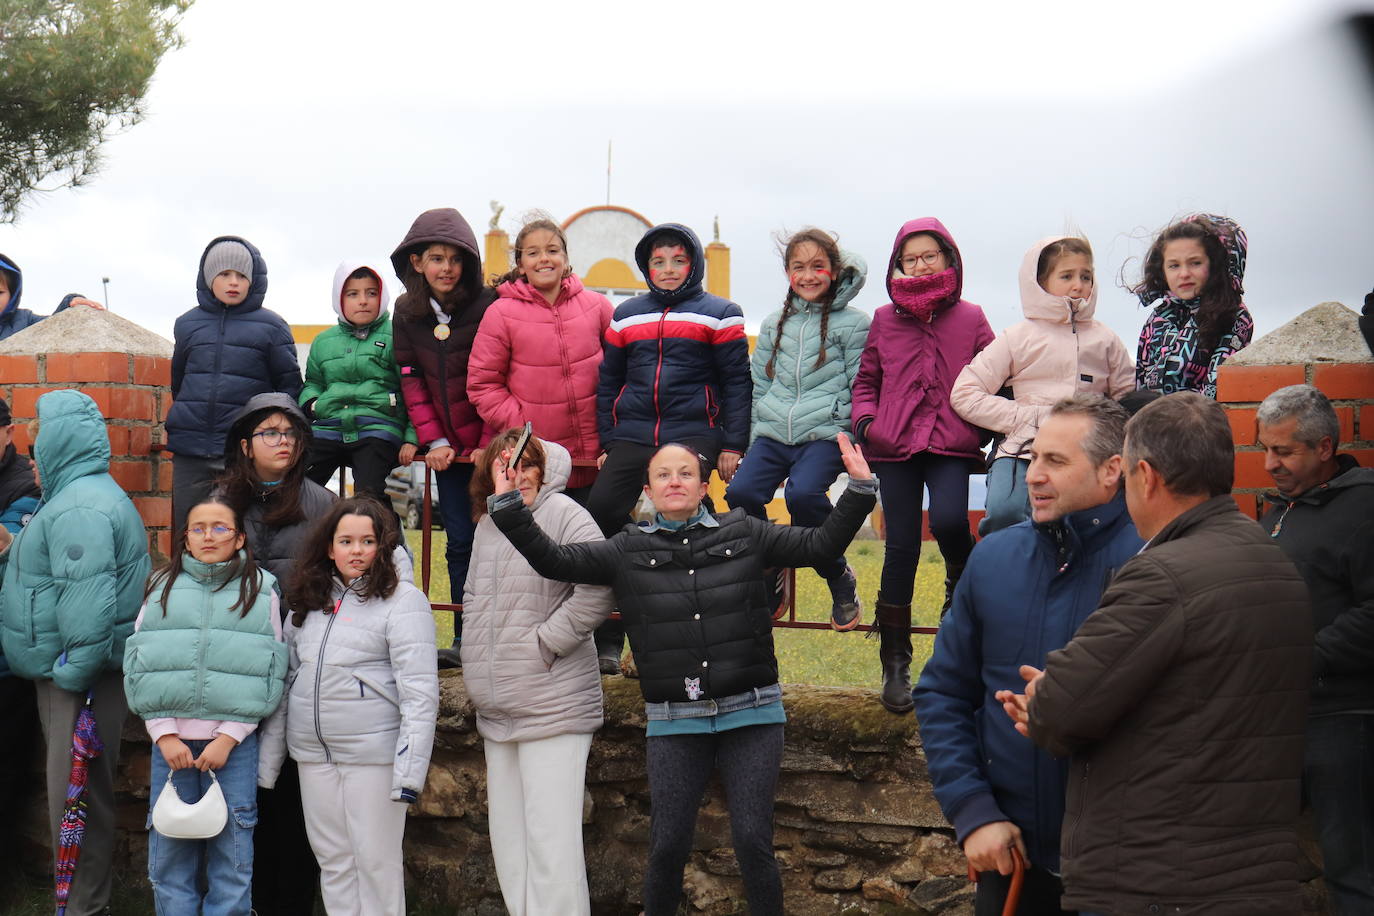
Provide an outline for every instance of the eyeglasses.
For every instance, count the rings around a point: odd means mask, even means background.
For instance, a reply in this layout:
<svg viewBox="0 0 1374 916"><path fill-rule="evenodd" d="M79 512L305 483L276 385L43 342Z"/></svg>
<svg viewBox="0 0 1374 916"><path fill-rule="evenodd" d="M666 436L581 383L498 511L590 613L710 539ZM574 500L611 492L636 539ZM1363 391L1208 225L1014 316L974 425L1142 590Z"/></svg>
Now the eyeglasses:
<svg viewBox="0 0 1374 916"><path fill-rule="evenodd" d="M927 266L933 266L944 256L942 251L933 251L918 255L905 256L901 258L899 262L903 269L908 271L917 267L919 263L923 263Z"/></svg>
<svg viewBox="0 0 1374 916"><path fill-rule="evenodd" d="M262 443L267 446L272 447L281 444L283 440L294 442L298 439L298 433L294 430L266 429L253 433L253 437L261 439Z"/></svg>
<svg viewBox="0 0 1374 916"><path fill-rule="evenodd" d="M188 534L198 537L202 537L212 536L215 538L221 538L231 534L235 533L236 529L221 525L215 525L209 528L198 526L188 529Z"/></svg>

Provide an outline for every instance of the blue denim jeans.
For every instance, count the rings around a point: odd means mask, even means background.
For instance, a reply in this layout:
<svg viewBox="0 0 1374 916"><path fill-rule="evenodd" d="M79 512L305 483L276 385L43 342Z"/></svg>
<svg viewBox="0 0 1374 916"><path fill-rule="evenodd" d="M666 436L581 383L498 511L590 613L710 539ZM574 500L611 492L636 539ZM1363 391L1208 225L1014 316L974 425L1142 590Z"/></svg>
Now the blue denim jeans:
<svg viewBox="0 0 1374 916"><path fill-rule="evenodd" d="M461 603L465 581L468 570L476 524L472 519L469 491L473 465L453 463L448 469L435 473L439 502L439 510L447 539L446 558L450 581L451 603ZM455 617L455 646L461 637L462 615Z"/></svg>
<svg viewBox="0 0 1374 916"><path fill-rule="evenodd" d="M765 505L773 499L777 487L786 479L784 498L794 526L819 527L833 510L827 491L844 469L837 442L824 440L797 445L789 445L761 436L751 444L725 494L726 503L732 508L742 508L749 514L761 519L766 518ZM813 567L823 579L832 579L844 573L845 563L843 555Z"/></svg>
<svg viewBox="0 0 1374 916"><path fill-rule="evenodd" d="M978 527L979 536L984 537L994 532L1026 520L1030 517L1029 498L1025 478L1031 462L1022 458L1001 457L994 460L987 476L986 514Z"/></svg>
<svg viewBox="0 0 1374 916"><path fill-rule="evenodd" d="M1324 859L1324 878L1335 914L1365 914L1374 912L1374 714L1340 714L1315 717L1308 722L1304 769L1304 791L1314 814L1315 829Z"/></svg>
<svg viewBox="0 0 1374 916"><path fill-rule="evenodd" d="M258 740L256 731L230 752L225 766L215 772L230 813L222 833L210 840L186 840L167 838L151 828L151 810L167 779L168 765L155 744L152 755L149 830L148 876L154 891L157 916L182 916L199 913L203 916L246 916L250 912L253 859L253 834L257 819L256 787L258 766ZM191 766L174 772L173 783L181 800L190 803L199 799L210 786L212 777ZM196 757L211 742L204 740L189 740L185 743ZM204 871L208 883L203 899L199 889L199 876Z"/></svg>

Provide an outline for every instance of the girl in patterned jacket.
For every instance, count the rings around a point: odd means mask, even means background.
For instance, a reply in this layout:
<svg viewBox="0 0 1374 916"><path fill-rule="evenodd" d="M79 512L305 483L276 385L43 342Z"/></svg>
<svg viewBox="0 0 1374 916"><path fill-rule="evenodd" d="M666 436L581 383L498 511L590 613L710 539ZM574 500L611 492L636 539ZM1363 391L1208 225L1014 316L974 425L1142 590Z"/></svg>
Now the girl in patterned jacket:
<svg viewBox="0 0 1374 916"><path fill-rule="evenodd" d="M843 469L836 436L850 431L851 391L868 333L869 317L849 305L865 284L867 267L859 256L839 249L833 237L820 229L808 228L791 235L782 252L789 285L783 309L770 315L762 325L751 361L753 387L751 445L725 496L729 505L765 519L764 506L786 478L785 499L793 524L817 528L831 512L828 490ZM858 624L861 611L854 572L842 555L816 567L816 572L827 582L832 598L831 627L848 632ZM777 595L776 582L770 582L771 594Z"/></svg>
<svg viewBox="0 0 1374 916"><path fill-rule="evenodd" d="M1137 388L1163 392L1195 391L1215 399L1217 371L1224 361L1250 343L1254 323L1242 300L1247 241L1245 233L1233 219L1200 212L1171 224L1158 234L1145 257L1141 280L1131 289L1152 312L1141 330L1136 367Z"/></svg>

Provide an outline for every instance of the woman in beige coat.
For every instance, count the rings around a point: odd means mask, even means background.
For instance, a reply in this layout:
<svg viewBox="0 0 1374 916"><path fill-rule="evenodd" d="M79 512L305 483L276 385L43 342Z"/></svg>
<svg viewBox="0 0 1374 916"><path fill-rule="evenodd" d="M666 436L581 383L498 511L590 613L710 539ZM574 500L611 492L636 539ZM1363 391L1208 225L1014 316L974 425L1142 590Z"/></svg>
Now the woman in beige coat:
<svg viewBox="0 0 1374 916"><path fill-rule="evenodd" d="M592 632L610 613L612 602L609 588L552 581L537 574L486 515L487 498L493 491L490 468L497 455L517 442L519 429L494 438L475 467L470 499L478 520L464 593L463 675L487 757L489 828L496 870L507 909L512 914L589 914L590 908L581 831L585 768L593 732L602 725L602 693ZM568 451L557 443L531 438L519 467L517 481L523 499L542 529L559 544L603 539L589 513L563 493L572 467Z"/></svg>

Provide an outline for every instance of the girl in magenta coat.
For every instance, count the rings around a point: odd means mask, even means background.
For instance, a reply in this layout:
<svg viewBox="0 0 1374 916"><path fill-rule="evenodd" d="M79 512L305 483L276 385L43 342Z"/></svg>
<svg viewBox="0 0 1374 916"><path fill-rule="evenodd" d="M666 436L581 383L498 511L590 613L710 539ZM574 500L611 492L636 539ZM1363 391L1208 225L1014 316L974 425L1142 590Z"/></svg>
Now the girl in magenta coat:
<svg viewBox="0 0 1374 916"><path fill-rule="evenodd" d="M507 429L530 421L539 437L564 445L574 459L595 459L599 453L596 408L596 390L602 355L602 341L614 310L606 296L585 289L569 265L565 234L555 222L542 218L527 222L517 235L514 248L516 267L494 283L499 297L487 310L476 333L468 366L467 394L488 428ZM565 492L582 502L596 474L594 467L574 467Z"/></svg>
<svg viewBox="0 0 1374 916"><path fill-rule="evenodd" d="M888 262L887 287L892 301L875 312L853 388L852 424L881 483L887 537L883 570L876 605L880 633L884 707L899 715L913 709L909 671L912 652L910 637L911 602L920 548L923 490L929 493L930 528L945 561L947 592L951 592L974 545L967 518L968 474L981 463L980 432L960 417L950 404L950 392L960 371L995 337L981 308L961 299L963 266L959 250L939 219L923 218L906 222L898 233Z"/></svg>

